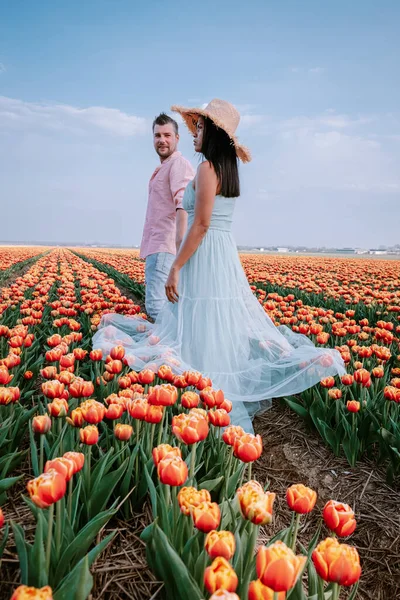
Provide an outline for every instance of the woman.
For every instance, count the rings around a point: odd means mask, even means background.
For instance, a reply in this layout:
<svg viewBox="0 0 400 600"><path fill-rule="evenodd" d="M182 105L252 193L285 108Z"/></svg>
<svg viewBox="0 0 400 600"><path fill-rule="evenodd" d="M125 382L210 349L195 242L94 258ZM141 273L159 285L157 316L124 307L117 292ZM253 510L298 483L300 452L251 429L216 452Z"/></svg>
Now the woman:
<svg viewBox="0 0 400 600"><path fill-rule="evenodd" d="M240 261L231 231L231 227L236 198L240 195L238 159L248 163L251 159L249 151L238 142L235 133L241 116L230 103L215 99L204 109L191 109L175 106L171 109L180 113L194 136L194 148L206 158L199 166L194 180L187 186L182 203L188 214L188 232L171 269L166 285L166 292L169 302L159 315L155 323L151 324L144 319L111 314L105 315L93 340L93 347L102 349L105 354L117 343L125 346L129 365L136 370L147 368L157 369L161 364L170 365L177 374L188 370L196 370L211 378L214 388L221 388L233 405L231 416L232 423L252 430L250 416L262 407L270 406L272 397L292 395L310 388L324 377L344 373L345 369L339 352L315 347L307 337L294 333L287 327L276 328L251 291Z"/></svg>

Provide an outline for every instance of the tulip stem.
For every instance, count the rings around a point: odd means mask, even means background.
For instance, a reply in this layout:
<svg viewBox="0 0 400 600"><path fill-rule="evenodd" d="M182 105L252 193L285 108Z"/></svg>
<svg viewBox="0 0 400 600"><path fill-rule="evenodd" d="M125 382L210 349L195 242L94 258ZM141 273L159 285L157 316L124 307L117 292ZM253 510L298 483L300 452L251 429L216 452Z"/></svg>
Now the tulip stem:
<svg viewBox="0 0 400 600"><path fill-rule="evenodd" d="M273 600L279 600L279 593L276 591L274 591L273 596Z"/></svg>
<svg viewBox="0 0 400 600"><path fill-rule="evenodd" d="M168 508L170 504L171 494L170 486L168 485L166 485L164 486L165 490L165 499L166 507Z"/></svg>
<svg viewBox="0 0 400 600"><path fill-rule="evenodd" d="M51 556L52 536L53 532L54 510L54 504L51 504L48 510L48 529L47 533L46 554L46 569L47 579L49 579L50 563Z"/></svg>
<svg viewBox="0 0 400 600"><path fill-rule="evenodd" d="M156 424L154 422L151 426L151 432L150 443L149 456L151 456L153 447L155 431Z"/></svg>
<svg viewBox="0 0 400 600"><path fill-rule="evenodd" d="M56 553L57 561L59 560L61 547L61 540L62 514L63 510L62 512L61 500L56 503Z"/></svg>
<svg viewBox="0 0 400 600"><path fill-rule="evenodd" d="M160 422L158 434L157 445L158 446L160 445L162 441L162 437L163 433L165 416L166 412L166 408L164 406L163 409L163 414L161 422Z"/></svg>
<svg viewBox="0 0 400 600"><path fill-rule="evenodd" d="M40 442L39 461L39 474L41 474L43 473L44 461L44 434L41 434L40 437Z"/></svg>
<svg viewBox="0 0 400 600"><path fill-rule="evenodd" d="M324 598L324 580L320 577L318 577L318 599L323 600Z"/></svg>
<svg viewBox="0 0 400 600"><path fill-rule="evenodd" d="M194 478L195 468L196 458L197 442L192 445L191 457L190 468L190 472L189 477L192 483L194 483Z"/></svg>
<svg viewBox="0 0 400 600"><path fill-rule="evenodd" d="M72 476L68 484L68 516L71 526L72 526L71 520L72 518L72 499L73 485L73 481Z"/></svg>
<svg viewBox="0 0 400 600"><path fill-rule="evenodd" d="M248 466L248 481L251 481L252 475L252 462L250 462Z"/></svg>
<svg viewBox="0 0 400 600"><path fill-rule="evenodd" d="M300 521L301 515L300 513L296 513L296 515L293 532L292 534L291 547L292 550L295 551L297 539L298 532Z"/></svg>
<svg viewBox="0 0 400 600"><path fill-rule="evenodd" d="M333 583L332 590L332 600L339 600L340 590L341 586L337 583Z"/></svg>

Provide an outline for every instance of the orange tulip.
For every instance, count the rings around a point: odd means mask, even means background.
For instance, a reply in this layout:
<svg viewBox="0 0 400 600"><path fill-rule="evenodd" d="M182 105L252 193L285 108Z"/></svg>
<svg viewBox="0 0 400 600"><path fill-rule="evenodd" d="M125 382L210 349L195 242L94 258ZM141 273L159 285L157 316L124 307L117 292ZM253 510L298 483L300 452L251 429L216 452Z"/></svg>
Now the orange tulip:
<svg viewBox="0 0 400 600"><path fill-rule="evenodd" d="M65 478L68 483L75 472L75 462L69 459L64 457L59 457L52 460L48 460L45 465L44 469L44 473L51 471L49 470L54 470L61 474Z"/></svg>
<svg viewBox="0 0 400 600"><path fill-rule="evenodd" d="M209 426L207 420L200 415L192 413L187 414L183 413L172 418L172 430L175 436L182 442L188 445L196 443L203 440L207 437L209 430Z"/></svg>
<svg viewBox="0 0 400 600"><path fill-rule="evenodd" d="M184 408L190 409L195 408L199 405L200 399L199 395L197 393L190 391L184 393L181 397L181 403Z"/></svg>
<svg viewBox="0 0 400 600"><path fill-rule="evenodd" d="M274 591L270 588L266 586L258 579L250 582L248 590L248 600L274 600ZM278 600L285 600L286 596L286 592L278 592L277 594Z"/></svg>
<svg viewBox="0 0 400 600"><path fill-rule="evenodd" d="M235 538L232 532L228 531L221 531L211 530L206 537L204 548L212 560L213 559L220 555L229 561L234 556L236 545Z"/></svg>
<svg viewBox="0 0 400 600"><path fill-rule="evenodd" d="M155 377L155 373L151 370L150 369L146 369L138 373L138 380L140 384L144 385L148 385L153 382Z"/></svg>
<svg viewBox="0 0 400 600"><path fill-rule="evenodd" d="M63 458L65 458L73 462L74 464L74 474L82 470L85 461L85 457L83 453L70 451L64 454Z"/></svg>
<svg viewBox="0 0 400 600"><path fill-rule="evenodd" d="M351 401L347 401L346 406L349 411L350 412L355 413L359 412L360 408L360 402L353 400L349 400Z"/></svg>
<svg viewBox="0 0 400 600"><path fill-rule="evenodd" d="M69 371L62 371L57 375L55 377L59 382L69 386L73 381L75 379L75 375Z"/></svg>
<svg viewBox="0 0 400 600"><path fill-rule="evenodd" d="M8 387L0 387L0 405L5 405L3 406L10 404L13 400L13 395Z"/></svg>
<svg viewBox="0 0 400 600"><path fill-rule="evenodd" d="M201 377L201 373L200 372L192 371L187 371L183 373L183 374L188 386L196 386L199 381Z"/></svg>
<svg viewBox="0 0 400 600"><path fill-rule="evenodd" d="M140 420L144 420L146 415L148 405L147 400L141 397L134 399L127 402L127 409L129 413L132 418Z"/></svg>
<svg viewBox="0 0 400 600"><path fill-rule="evenodd" d="M342 376L341 380L343 384L344 385L349 386L353 384L354 380L353 376L350 374L346 374Z"/></svg>
<svg viewBox="0 0 400 600"><path fill-rule="evenodd" d="M232 410L232 402L225 398L223 402L220 406L219 408L224 410L228 413L230 413Z"/></svg>
<svg viewBox="0 0 400 600"><path fill-rule="evenodd" d="M264 492L261 486L256 481L249 481L236 491L243 517L256 525L264 525L269 523L272 521L273 505L277 494L270 492Z"/></svg>
<svg viewBox="0 0 400 600"><path fill-rule="evenodd" d="M236 593L227 591L223 589L219 589L211 595L209 600L240 600L239 596Z"/></svg>
<svg viewBox="0 0 400 600"><path fill-rule="evenodd" d="M83 424L85 419L84 418L82 411L80 407L75 408L77 409L72 410L69 416L67 416L67 422L74 427L81 427Z"/></svg>
<svg viewBox="0 0 400 600"><path fill-rule="evenodd" d="M83 361L85 358L87 354L87 351L81 348L76 348L73 350L73 354L76 360L81 361Z"/></svg>
<svg viewBox="0 0 400 600"><path fill-rule="evenodd" d="M51 470L46 473L41 474L40 476L28 482L27 489L32 501L40 508L47 508L54 503L61 499L66 494L66 481L65 477L55 470Z"/></svg>
<svg viewBox="0 0 400 600"><path fill-rule="evenodd" d="M285 592L292 588L295 584L302 571L307 560L306 556L296 556L293 551L289 548L282 541L278 541L267 547L264 546L260 548L257 554L256 564L257 574L262 583L276 592Z"/></svg>
<svg viewBox="0 0 400 600"><path fill-rule="evenodd" d="M235 592L238 585L238 578L234 570L227 560L222 557L216 557L209 567L207 567L204 573L204 584L208 592L211 594L215 593L219 589L225 590L229 592Z"/></svg>
<svg viewBox="0 0 400 600"><path fill-rule="evenodd" d="M67 401L63 398L55 398L52 402L47 405L47 409L51 417L58 418L65 417L68 412L68 405Z"/></svg>
<svg viewBox="0 0 400 600"><path fill-rule="evenodd" d="M52 422L49 416L47 415L37 415L39 416L35 416L32 420L32 429L34 433L45 434L51 429Z"/></svg>
<svg viewBox="0 0 400 600"><path fill-rule="evenodd" d="M205 387L200 393L200 397L203 403L209 408L213 408L218 407L223 403L224 399L224 394L222 390L214 390L210 387Z"/></svg>
<svg viewBox="0 0 400 600"><path fill-rule="evenodd" d="M121 441L125 441L129 440L132 435L133 431L133 429L131 425L119 423L115 425L114 433L116 438Z"/></svg>
<svg viewBox="0 0 400 600"><path fill-rule="evenodd" d="M57 375L57 368L53 366L48 366L41 370L40 372L43 378L52 380L56 379Z"/></svg>
<svg viewBox="0 0 400 600"><path fill-rule="evenodd" d="M146 402L146 411L144 420L149 423L156 424L161 422L163 418L163 414L164 408L163 406L159 406L151 405Z"/></svg>
<svg viewBox="0 0 400 600"><path fill-rule="evenodd" d="M211 387L212 385L211 379L201 376L196 386L199 391L201 391L205 389L207 387Z"/></svg>
<svg viewBox="0 0 400 600"><path fill-rule="evenodd" d="M124 406L121 402L119 403L111 403L105 413L106 418L111 420L115 420L120 419L124 412Z"/></svg>
<svg viewBox="0 0 400 600"><path fill-rule="evenodd" d="M384 397L389 400L394 401L397 403L400 403L400 390L396 388L393 386L386 386L384 389Z"/></svg>
<svg viewBox="0 0 400 600"><path fill-rule="evenodd" d="M360 384L362 387L369 388L371 385L371 377L369 371L363 368L358 368L354 373L354 378L355 382Z"/></svg>
<svg viewBox="0 0 400 600"><path fill-rule="evenodd" d="M243 436L245 433L242 427L238 426L232 426L234 425L227 427L223 433L222 438L223 440L227 445L234 446L236 439L237 438Z"/></svg>
<svg viewBox="0 0 400 600"><path fill-rule="evenodd" d="M62 343L62 339L61 335L57 334L55 334L48 338L47 339L47 345L53 348L57 346Z"/></svg>
<svg viewBox="0 0 400 600"><path fill-rule="evenodd" d="M119 345L111 349L110 354L110 355L113 360L117 360L121 361L124 358L125 354L125 349L123 346Z"/></svg>
<svg viewBox="0 0 400 600"><path fill-rule="evenodd" d="M346 504L332 500L328 501L323 510L323 516L325 523L330 530L340 537L346 537L352 534L356 527L356 521L354 517L354 513L350 506Z"/></svg>
<svg viewBox="0 0 400 600"><path fill-rule="evenodd" d="M313 490L307 487L302 484L296 484L289 487L286 492L286 498L289 508L295 512L302 514L306 514L312 511L315 505L317 498L317 493Z"/></svg>
<svg viewBox="0 0 400 600"><path fill-rule="evenodd" d="M96 426L94 425L89 425L84 428L79 430L80 440L83 443L87 445L93 445L97 443L99 438L99 432Z"/></svg>
<svg viewBox="0 0 400 600"><path fill-rule="evenodd" d="M32 371L26 371L24 374L24 379L28 380L32 379L34 374L33 373Z"/></svg>
<svg viewBox="0 0 400 600"><path fill-rule="evenodd" d="M361 575L361 567L358 552L355 548L345 544L340 544L337 538L327 538L320 542L312 554L312 559L318 575L327 582L334 582L346 586L350 586L357 582Z"/></svg>
<svg viewBox="0 0 400 600"><path fill-rule="evenodd" d="M106 370L109 374L113 374L113 375L121 373L123 366L121 360L113 360L106 364Z"/></svg>
<svg viewBox="0 0 400 600"><path fill-rule="evenodd" d="M261 456L262 452L262 440L260 435L245 434L241 436L236 438L234 445L234 455L238 458L243 462L252 462L256 460Z"/></svg>
<svg viewBox="0 0 400 600"><path fill-rule="evenodd" d="M197 506L193 508L192 514L194 525L197 529L206 533L218 528L220 523L221 517L219 506L217 503L213 502L206 501L201 503Z"/></svg>
<svg viewBox="0 0 400 600"><path fill-rule="evenodd" d="M324 388L330 388L334 387L335 383L335 381L334 377L330 376L325 378L320 381L320 385Z"/></svg>
<svg viewBox="0 0 400 600"><path fill-rule="evenodd" d="M230 418L227 412L223 409L218 409L216 410L210 410L208 413L208 419L210 424L217 427L227 427L230 423Z"/></svg>
<svg viewBox="0 0 400 600"><path fill-rule="evenodd" d="M195 507L200 506L202 503L207 502L211 503L211 496L208 490L204 489L198 490L196 488L188 486L190 487L182 487L179 492L177 497L181 512L186 516L190 515Z"/></svg>
<svg viewBox="0 0 400 600"><path fill-rule="evenodd" d="M90 399L83 402L80 406L83 416L86 422L90 424L97 424L103 420L106 412L106 409L104 405L92 399Z"/></svg>
<svg viewBox="0 0 400 600"><path fill-rule="evenodd" d="M165 458L158 463L157 471L160 481L166 485L175 486L180 486L184 484L188 476L188 468L185 462L179 457L175 456L173 457Z"/></svg>
<svg viewBox="0 0 400 600"><path fill-rule="evenodd" d="M171 406L175 404L178 397L178 393L176 387L169 384L165 384L161 385L157 385L154 387L150 388L148 395L148 402L150 405L161 406Z"/></svg>
<svg viewBox="0 0 400 600"><path fill-rule="evenodd" d="M162 444L152 449L152 453L153 461L156 468L160 461L167 457L170 458L174 456L181 458L181 450L177 447L173 447L168 444Z"/></svg>
<svg viewBox="0 0 400 600"><path fill-rule="evenodd" d="M60 368L65 369L69 368L74 367L75 361L75 357L73 353L72 353L62 356L61 357L59 362L60 366Z"/></svg>
<svg viewBox="0 0 400 600"><path fill-rule="evenodd" d="M157 373L159 378L165 380L170 383L172 383L174 379L174 375L170 366L164 365L163 365L158 369L158 373Z"/></svg>
<svg viewBox="0 0 400 600"><path fill-rule="evenodd" d="M42 384L42 391L45 397L49 399L61 398L63 394L64 390L64 384L63 384L56 380L47 381Z"/></svg>
<svg viewBox="0 0 400 600"><path fill-rule="evenodd" d="M29 587L25 585L20 585L14 592L10 600L53 600L52 589L50 586L46 586L39 589L40 588Z"/></svg>
<svg viewBox="0 0 400 600"><path fill-rule="evenodd" d="M184 376L182 375L175 375L173 381L173 385L178 388L182 389L187 387L189 385L188 384Z"/></svg>
<svg viewBox="0 0 400 600"><path fill-rule="evenodd" d="M328 396L329 398L334 400L338 400L342 398L342 392L340 389L336 388L332 388L328 390Z"/></svg>
<svg viewBox="0 0 400 600"><path fill-rule="evenodd" d="M95 349L90 352L89 357L92 361L101 361L102 359L102 350L98 349Z"/></svg>

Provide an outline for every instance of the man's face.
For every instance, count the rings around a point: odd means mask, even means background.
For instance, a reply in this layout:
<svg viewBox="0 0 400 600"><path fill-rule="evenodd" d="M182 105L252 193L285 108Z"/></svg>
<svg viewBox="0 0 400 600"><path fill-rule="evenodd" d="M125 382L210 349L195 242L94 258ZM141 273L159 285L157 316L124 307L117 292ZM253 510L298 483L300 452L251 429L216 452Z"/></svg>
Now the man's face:
<svg viewBox="0 0 400 600"><path fill-rule="evenodd" d="M155 125L153 135L153 139L154 147L162 162L174 153L176 149L179 139L179 135L175 133L173 125L169 123L165 125Z"/></svg>

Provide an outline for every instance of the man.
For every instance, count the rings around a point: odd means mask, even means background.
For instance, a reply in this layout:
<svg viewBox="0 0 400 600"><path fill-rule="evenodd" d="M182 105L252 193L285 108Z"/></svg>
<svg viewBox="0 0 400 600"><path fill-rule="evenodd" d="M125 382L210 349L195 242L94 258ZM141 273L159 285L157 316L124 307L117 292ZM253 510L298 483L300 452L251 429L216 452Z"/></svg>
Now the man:
<svg viewBox="0 0 400 600"><path fill-rule="evenodd" d="M183 194L188 183L193 179L195 174L191 165L177 149L179 140L178 125L175 120L162 112L153 122L153 139L154 147L160 159L160 164L155 170L149 182L148 203L141 246L140 255L146 261L145 270L146 292L145 302L147 314L155 320L166 300L165 284L176 253L186 232L187 224L187 213L183 210L182 203Z"/></svg>

